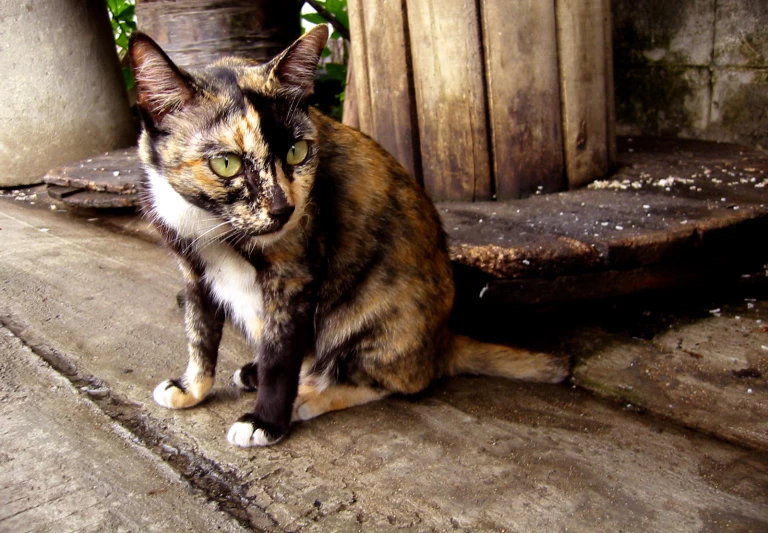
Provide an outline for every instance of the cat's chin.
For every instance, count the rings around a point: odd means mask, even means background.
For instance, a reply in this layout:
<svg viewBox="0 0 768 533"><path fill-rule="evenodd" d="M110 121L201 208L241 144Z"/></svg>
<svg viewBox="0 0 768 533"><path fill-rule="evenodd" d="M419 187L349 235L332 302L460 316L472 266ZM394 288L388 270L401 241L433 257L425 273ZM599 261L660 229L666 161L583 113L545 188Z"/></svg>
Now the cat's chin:
<svg viewBox="0 0 768 533"><path fill-rule="evenodd" d="M281 225L271 229L270 227L258 232L247 232L245 241L251 245L265 246L270 245L282 239L289 231L286 225Z"/></svg>

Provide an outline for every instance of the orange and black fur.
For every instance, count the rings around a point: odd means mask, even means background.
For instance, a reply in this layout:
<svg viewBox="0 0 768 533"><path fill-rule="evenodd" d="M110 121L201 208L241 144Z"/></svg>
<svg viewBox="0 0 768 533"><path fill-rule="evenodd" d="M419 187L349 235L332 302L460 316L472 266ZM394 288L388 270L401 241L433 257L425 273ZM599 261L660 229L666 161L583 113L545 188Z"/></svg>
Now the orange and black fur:
<svg viewBox="0 0 768 533"><path fill-rule="evenodd" d="M153 41L139 32L131 38L130 51L144 126L139 148L146 173L146 210L178 257L186 280L186 325L190 361L183 377L162 382L154 391L156 402L173 409L199 404L212 387L224 319L232 319L253 347L255 358L233 376L244 389L258 390L254 411L241 417L229 430L228 441L239 446L272 445L286 434L291 422L383 398L391 393L418 393L438 377L463 373L489 374L543 382L559 382L568 372L562 361L550 355L480 343L450 334L447 326L454 298L452 271L440 218L427 195L396 161L371 139L322 115L306 103L312 92L315 68L329 32L322 25L309 32L271 62L262 66L245 59L224 59L198 72L185 72L176 67Z"/></svg>

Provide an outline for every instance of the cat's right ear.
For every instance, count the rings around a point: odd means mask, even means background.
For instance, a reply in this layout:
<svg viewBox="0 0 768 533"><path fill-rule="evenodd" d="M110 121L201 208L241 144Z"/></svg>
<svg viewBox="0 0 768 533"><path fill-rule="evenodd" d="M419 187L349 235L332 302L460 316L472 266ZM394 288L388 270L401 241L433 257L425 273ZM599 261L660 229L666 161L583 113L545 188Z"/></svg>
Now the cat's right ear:
<svg viewBox="0 0 768 533"><path fill-rule="evenodd" d="M129 55L137 89L137 103L141 111L152 120L153 125L157 126L167 114L179 109L192 99L194 95L194 90L183 73L151 38L142 32L134 32L131 36L129 42Z"/></svg>

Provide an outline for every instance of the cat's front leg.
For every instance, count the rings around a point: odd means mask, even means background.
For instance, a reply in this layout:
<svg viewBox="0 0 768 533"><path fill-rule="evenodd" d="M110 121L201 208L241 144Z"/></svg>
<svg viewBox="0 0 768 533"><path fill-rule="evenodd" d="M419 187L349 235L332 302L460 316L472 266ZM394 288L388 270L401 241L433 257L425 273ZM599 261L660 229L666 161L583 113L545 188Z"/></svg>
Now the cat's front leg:
<svg viewBox="0 0 768 533"><path fill-rule="evenodd" d="M203 400L213 386L219 345L221 339L224 320L224 313L213 299L206 285L199 279L193 279L187 285L185 299L185 321L188 345L189 361L186 371L182 377L161 382L154 390L153 397L159 405L169 408L176 409L194 406Z"/></svg>
<svg viewBox="0 0 768 533"><path fill-rule="evenodd" d="M276 443L285 436L289 428L294 401L297 395L300 371L303 359L310 349L314 338L312 322L309 316L309 304L298 305L294 304L286 307L266 319L260 345L260 352L256 366L250 374L257 382L257 398L254 410L242 416L230 429L228 433L229 442L241 447L266 446Z"/></svg>

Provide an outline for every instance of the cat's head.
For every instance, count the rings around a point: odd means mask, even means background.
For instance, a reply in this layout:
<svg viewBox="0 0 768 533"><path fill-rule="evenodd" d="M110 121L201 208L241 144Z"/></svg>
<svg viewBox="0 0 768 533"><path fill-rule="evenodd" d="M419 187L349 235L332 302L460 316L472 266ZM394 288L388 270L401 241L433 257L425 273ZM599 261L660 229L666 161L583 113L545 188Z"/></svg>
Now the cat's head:
<svg viewBox="0 0 768 533"><path fill-rule="evenodd" d="M144 123L140 152L154 196L162 195L168 206L175 205L183 214L156 212L186 237L197 238L201 232L212 231L212 236L228 234L242 242L273 240L296 226L306 207L317 167L317 132L309 116L307 98L313 91L315 68L328 37L328 28L318 25L267 64L259 64L242 58L226 58L198 71L186 72L175 65L153 40L138 31L131 38L129 52L137 87L138 106Z"/></svg>

